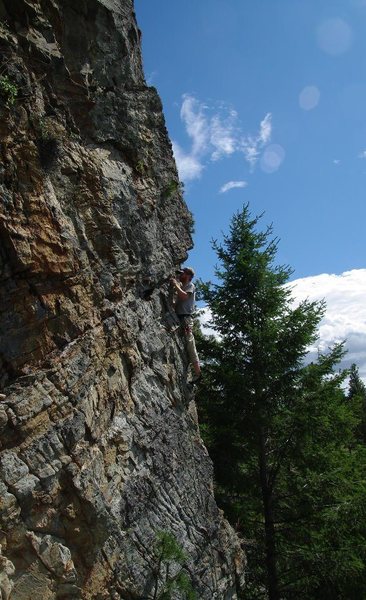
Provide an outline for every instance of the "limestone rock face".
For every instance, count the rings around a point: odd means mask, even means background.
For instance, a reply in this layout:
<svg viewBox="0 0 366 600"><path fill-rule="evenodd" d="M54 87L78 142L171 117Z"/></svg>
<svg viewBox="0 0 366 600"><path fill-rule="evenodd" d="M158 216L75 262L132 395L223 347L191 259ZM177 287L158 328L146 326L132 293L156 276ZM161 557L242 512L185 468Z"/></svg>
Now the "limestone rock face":
<svg viewBox="0 0 366 600"><path fill-rule="evenodd" d="M169 332L169 277L185 258L191 245L191 216L184 203L158 94L145 84L141 66L140 47L132 0L0 0L0 390L7 395L0 403L0 597L14 600L66 598L101 599L152 599L157 579L155 548L158 531L173 533L187 556L185 568L200 599L235 599L243 583L244 560L239 542L214 502L212 484L212 465L199 436L194 400L187 380L188 362L180 331Z"/></svg>

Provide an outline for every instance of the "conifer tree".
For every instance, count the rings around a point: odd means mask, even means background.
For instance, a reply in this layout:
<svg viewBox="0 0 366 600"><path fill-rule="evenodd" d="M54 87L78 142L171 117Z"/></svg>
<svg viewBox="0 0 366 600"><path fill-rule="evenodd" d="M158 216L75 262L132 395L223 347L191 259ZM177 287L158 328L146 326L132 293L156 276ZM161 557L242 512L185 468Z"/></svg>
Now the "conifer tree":
<svg viewBox="0 0 366 600"><path fill-rule="evenodd" d="M249 558L249 584L245 598L320 598L328 575L340 556L332 548L326 524L335 534L334 509L342 505L341 493L350 494L349 481L358 461L348 458L355 422L351 404L347 403L342 387L344 373L334 373L343 353L342 345L337 345L325 355L320 355L317 362L306 366L303 361L309 347L316 339L318 325L324 311L324 304L305 301L294 307L288 282L291 272L290 268L276 265L277 240L273 240L271 226L263 232L257 230L259 218L252 218L247 205L232 220L230 231L221 243L213 243L219 262L216 272L218 283L201 284L202 295L209 307L216 336L201 340L201 352L205 361L205 378L198 397L204 436L215 465L218 500L237 529L245 536ZM325 562L319 573L311 554L318 550ZM359 500L365 491L361 485L355 492ZM359 554L348 552L355 565Z"/></svg>
<svg viewBox="0 0 366 600"><path fill-rule="evenodd" d="M351 366L350 371L349 385L348 396L351 399L356 396L366 396L366 387L359 375L359 371L357 366L354 362Z"/></svg>
<svg viewBox="0 0 366 600"><path fill-rule="evenodd" d="M359 417L359 421L357 431L358 438L366 445L366 387L361 378L360 377L358 368L354 362L351 366L350 371L348 397L353 406L354 410Z"/></svg>
<svg viewBox="0 0 366 600"><path fill-rule="evenodd" d="M291 306L291 291L285 286L291 273L290 268L274 265L278 242L272 239L271 226L264 233L255 230L259 218L250 218L248 206L245 206L242 212L235 215L232 221L229 235L224 237L224 244L214 243L214 247L221 264L216 271L219 284L204 284L201 289L212 314L212 325L226 343L220 345L221 365L234 371L233 376L238 389L235 397L233 409L235 421L240 424L238 432L247 436L241 442L251 445L256 455L256 466L264 516L264 535L269 600L279 600L279 595L273 508L273 488L276 475L276 460L272 449L273 428L279 412L284 410L293 400L299 369L307 348L314 339L316 328L322 315L322 306L315 303L303 302L297 309Z"/></svg>

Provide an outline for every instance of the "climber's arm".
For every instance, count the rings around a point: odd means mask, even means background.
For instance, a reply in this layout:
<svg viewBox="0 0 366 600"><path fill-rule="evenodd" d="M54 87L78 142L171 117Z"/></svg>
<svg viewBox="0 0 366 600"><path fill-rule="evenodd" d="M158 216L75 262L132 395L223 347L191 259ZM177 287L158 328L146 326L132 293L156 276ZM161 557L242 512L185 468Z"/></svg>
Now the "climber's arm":
<svg viewBox="0 0 366 600"><path fill-rule="evenodd" d="M171 281L171 283L177 292L179 300L185 300L189 297L190 293L185 292L181 287L180 284L176 279L172 278Z"/></svg>

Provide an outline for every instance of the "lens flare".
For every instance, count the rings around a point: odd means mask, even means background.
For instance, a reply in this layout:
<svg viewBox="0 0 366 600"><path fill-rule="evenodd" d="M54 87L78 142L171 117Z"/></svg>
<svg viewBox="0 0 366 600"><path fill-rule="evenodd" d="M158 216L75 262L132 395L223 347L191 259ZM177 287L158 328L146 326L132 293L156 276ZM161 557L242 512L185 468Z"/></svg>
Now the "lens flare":
<svg viewBox="0 0 366 600"><path fill-rule="evenodd" d="M317 39L319 47L326 53L332 56L338 56L343 54L351 47L353 36L352 30L348 23L339 17L328 19L320 25L317 31Z"/></svg>
<svg viewBox="0 0 366 600"><path fill-rule="evenodd" d="M270 174L276 172L279 168L283 161L285 157L285 151L283 147L277 144L272 144L267 146L261 158L260 163L261 169L266 173Z"/></svg>
<svg viewBox="0 0 366 600"><path fill-rule="evenodd" d="M320 97L320 93L319 89L315 86L306 86L301 92L299 96L299 106L304 110L308 111L314 109L318 105Z"/></svg>

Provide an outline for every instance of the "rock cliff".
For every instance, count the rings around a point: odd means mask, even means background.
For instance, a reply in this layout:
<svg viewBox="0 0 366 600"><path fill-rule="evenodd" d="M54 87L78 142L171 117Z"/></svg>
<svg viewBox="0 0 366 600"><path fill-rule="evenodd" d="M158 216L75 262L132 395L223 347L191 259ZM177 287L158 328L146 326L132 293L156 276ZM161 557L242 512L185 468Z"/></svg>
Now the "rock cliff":
<svg viewBox="0 0 366 600"><path fill-rule="evenodd" d="M157 91L145 84L141 66L139 35L131 0L0 0L0 390L6 397L0 402L0 597L14 600L67 598L132 600L153 597L157 576L155 549L158 531L173 533L187 556L185 568L200 599L234 599L242 585L244 561L238 540L218 509L213 498L211 463L199 436L194 400L187 379L187 357L179 331L169 332L169 276L184 261L191 244L191 215L184 204Z"/></svg>

